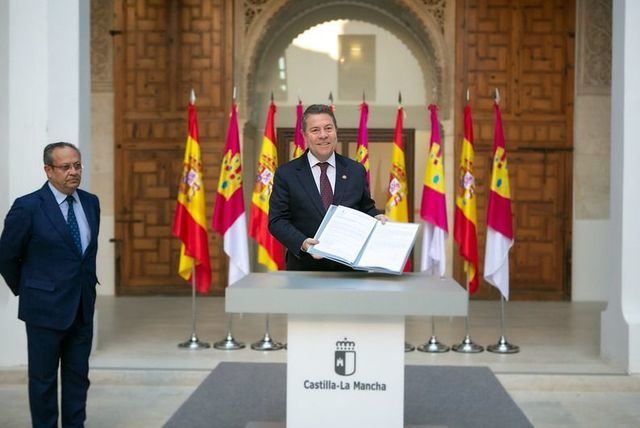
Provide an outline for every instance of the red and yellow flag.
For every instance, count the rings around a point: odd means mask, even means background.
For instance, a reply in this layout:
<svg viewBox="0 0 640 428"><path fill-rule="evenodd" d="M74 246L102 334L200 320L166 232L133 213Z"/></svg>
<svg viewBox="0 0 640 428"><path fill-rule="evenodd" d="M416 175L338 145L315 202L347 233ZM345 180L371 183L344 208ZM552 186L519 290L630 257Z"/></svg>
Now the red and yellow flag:
<svg viewBox="0 0 640 428"><path fill-rule="evenodd" d="M178 272L181 277L188 281L192 281L192 274L195 270L195 285L198 292L205 293L210 289L211 281L211 272L206 225L205 202L205 194L203 186L203 170L197 123L197 116L195 107L192 100L188 107L188 135L183 163L183 172L180 181L172 232L177 237L182 241Z"/></svg>
<svg viewBox="0 0 640 428"><path fill-rule="evenodd" d="M223 248L229 259L228 285L231 285L249 273L249 260L247 228L243 196L242 175L242 167L237 116L237 107L235 102L232 106L225 148L220 173L212 222L212 229L223 236Z"/></svg>
<svg viewBox="0 0 640 428"><path fill-rule="evenodd" d="M302 130L303 107L301 99L296 107L296 123L294 135L294 147L293 158L297 158L305 152L306 148Z"/></svg>
<svg viewBox="0 0 640 428"><path fill-rule="evenodd" d="M492 172L487 215L487 233L484 264L484 279L500 290L505 299L509 299L509 251L514 242L512 224L511 196L505 142L500 109L498 104L494 102L495 118L495 123Z"/></svg>
<svg viewBox="0 0 640 428"><path fill-rule="evenodd" d="M365 167L367 184L370 185L370 168L368 148L368 132L367 128L368 114L368 105L364 101L360 106L360 117L357 141L356 156L356 161L360 163Z"/></svg>
<svg viewBox="0 0 640 428"><path fill-rule="evenodd" d="M420 216L426 222L423 232L421 270L435 275L444 276L446 268L446 241L448 234L444 172L444 157L436 104L432 104L428 106L430 112L431 132L429 150L426 162Z"/></svg>
<svg viewBox="0 0 640 428"><path fill-rule="evenodd" d="M257 167L257 173L251 202L249 234L258 244L257 261L272 271L284 269L284 250L281 244L269 233L268 225L269 199L271 195L275 170L278 164L274 122L276 107L272 100L267 117L261 151Z"/></svg>
<svg viewBox="0 0 640 428"><path fill-rule="evenodd" d="M476 292L479 284L478 273L477 226L477 209L474 170L474 153L472 120L470 107L466 105L464 109L464 136L462 144L459 172L456 194L456 201L454 225L454 238L459 247L459 254L463 257L468 280L467 288L471 294Z"/></svg>
<svg viewBox="0 0 640 428"><path fill-rule="evenodd" d="M402 137L404 113L402 106L398 106L394 136L394 143L392 151L392 158L389 176L389 182L387 194L387 201L385 205L385 214L389 220L397 222L409 222L408 197L407 172L406 171L404 146ZM408 272L412 270L411 260L409 259L403 271Z"/></svg>

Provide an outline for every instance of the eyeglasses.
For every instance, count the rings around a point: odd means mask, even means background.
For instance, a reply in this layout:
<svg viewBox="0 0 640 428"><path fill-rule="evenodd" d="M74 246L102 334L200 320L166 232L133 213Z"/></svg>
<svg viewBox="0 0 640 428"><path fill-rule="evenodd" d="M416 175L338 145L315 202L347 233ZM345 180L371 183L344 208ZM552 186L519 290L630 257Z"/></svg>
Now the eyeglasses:
<svg viewBox="0 0 640 428"><path fill-rule="evenodd" d="M81 162L77 162L72 164L54 165L48 165L53 168L58 168L62 171L66 173L73 169L76 171L82 171L83 167L82 163Z"/></svg>

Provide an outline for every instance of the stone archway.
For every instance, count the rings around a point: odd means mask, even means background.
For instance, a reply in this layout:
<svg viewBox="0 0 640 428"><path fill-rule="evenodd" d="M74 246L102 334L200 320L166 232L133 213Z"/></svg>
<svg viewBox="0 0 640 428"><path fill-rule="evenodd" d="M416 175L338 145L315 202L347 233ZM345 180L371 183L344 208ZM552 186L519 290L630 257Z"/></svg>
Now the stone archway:
<svg viewBox="0 0 640 428"><path fill-rule="evenodd" d="M267 69L269 60L273 61L299 34L316 25L340 19L365 22L377 26L396 37L416 60L423 81L418 83L421 89L437 87L437 99L441 109L441 118L452 124L453 65L455 60L453 42L454 3L443 0L431 0L420 3L409 0L381 1L373 0L330 0L321 3L313 0L236 0L234 50L234 85L238 88L239 118L243 137L243 159L244 169L248 177L253 176L261 141L264 107L268 101L269 94L260 89L261 70ZM249 180L244 190L246 198L250 198L253 183ZM415 166L415 171L422 171L424 167L420 160ZM445 20L448 24L449 33L445 34Z"/></svg>
<svg viewBox="0 0 640 428"><path fill-rule="evenodd" d="M299 34L308 28L320 23L336 19L355 19L372 23L385 29L397 36L409 49L415 57L423 70L432 68L436 71L433 81L425 82L425 87L436 87L444 118L448 117L450 112L452 88L451 75L453 57L446 54L444 32L445 0L426 2L422 7L409 0L387 1L336 0L319 3L313 0L278 0L265 3L261 1L253 1L243 2L236 14L236 20L244 22L244 26L237 26L237 32L243 34L236 37L235 80L240 90L239 100L247 109L241 116L255 127L261 127L256 121L257 114L254 108L257 100L255 91L257 71L267 52L283 49ZM422 73L426 76L430 73Z"/></svg>
<svg viewBox="0 0 640 428"><path fill-rule="evenodd" d="M322 23L341 19L366 22L381 28L398 39L416 60L423 80L417 83L420 88L437 88L437 100L441 110L441 120L453 119L452 105L454 60L453 41L453 3L442 0L425 1L421 4L408 0L387 1L355 0L332 0L320 3L310 0L236 1L235 23L234 85L238 88L239 118L243 136L243 157L244 169L248 177L253 176L262 135L264 107L268 101L269 94L261 88L261 70L269 69L269 61L274 61L296 37L308 29ZM250 198L252 182L244 188L246 198ZM449 25L449 39L445 34L445 18ZM415 165L415 171L423 171L421 161ZM429 96L425 102L433 99Z"/></svg>

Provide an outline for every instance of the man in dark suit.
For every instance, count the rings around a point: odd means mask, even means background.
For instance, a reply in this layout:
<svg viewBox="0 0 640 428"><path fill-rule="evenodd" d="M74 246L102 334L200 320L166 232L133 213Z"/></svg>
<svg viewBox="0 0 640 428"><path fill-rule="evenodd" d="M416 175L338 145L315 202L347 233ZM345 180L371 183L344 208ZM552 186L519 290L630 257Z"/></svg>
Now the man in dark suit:
<svg viewBox="0 0 640 428"><path fill-rule="evenodd" d="M48 181L39 190L15 200L6 218L0 241L0 272L13 293L19 297L18 317L26 323L28 351L29 399L33 427L56 427L58 423L58 366L61 374L61 421L63 427L82 427L86 418L86 400L89 384L88 373L93 331L93 319L96 294L96 259L100 214L99 202L96 196L79 189L83 167L79 150L70 143L60 142L46 145L43 156L44 168Z"/></svg>
<svg viewBox="0 0 640 428"><path fill-rule="evenodd" d="M287 270L323 271L350 270L350 268L327 259L318 259L307 253L309 247L319 242L313 238L330 204L346 206L374 216L384 222L387 218L375 208L375 203L371 197L366 179L366 171L361 164L336 153L337 140L337 126L334 114L330 107L325 105L316 104L308 107L303 114L302 129L308 150L301 156L279 167L275 173L273 187L269 205L269 229L272 235L287 248L286 261Z"/></svg>

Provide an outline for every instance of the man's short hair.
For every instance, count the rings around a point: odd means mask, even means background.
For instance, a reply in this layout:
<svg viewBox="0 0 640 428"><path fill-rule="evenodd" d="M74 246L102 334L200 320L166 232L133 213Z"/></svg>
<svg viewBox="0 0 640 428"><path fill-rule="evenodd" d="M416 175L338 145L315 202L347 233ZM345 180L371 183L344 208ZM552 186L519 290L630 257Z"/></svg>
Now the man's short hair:
<svg viewBox="0 0 640 428"><path fill-rule="evenodd" d="M79 155L81 154L78 148L74 145L70 143L66 142L56 142L47 145L44 149L43 154L43 159L44 165L49 165L49 166L53 165L53 152L55 149L68 147L74 149Z"/></svg>
<svg viewBox="0 0 640 428"><path fill-rule="evenodd" d="M313 104L308 106L304 112L302 120L302 131L305 132L306 130L306 121L308 116L311 115L322 114L326 114L330 116L333 122L335 128L337 129L337 124L335 116L330 106L323 104Z"/></svg>

